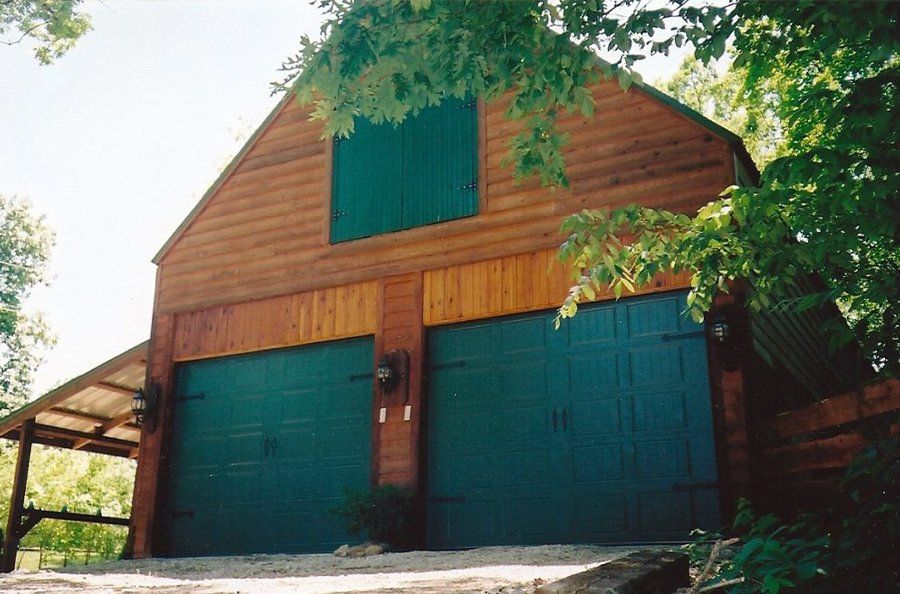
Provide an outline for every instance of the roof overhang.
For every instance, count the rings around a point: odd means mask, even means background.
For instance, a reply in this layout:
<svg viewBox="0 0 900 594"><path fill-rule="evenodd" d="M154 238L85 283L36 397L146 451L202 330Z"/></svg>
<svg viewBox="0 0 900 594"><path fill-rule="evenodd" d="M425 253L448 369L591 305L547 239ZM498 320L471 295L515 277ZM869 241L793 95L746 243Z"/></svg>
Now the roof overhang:
<svg viewBox="0 0 900 594"><path fill-rule="evenodd" d="M17 440L23 422L33 419L35 423L35 443L129 458L137 458L141 430L134 422L131 405L134 392L144 386L149 341L145 341L107 361L15 411L0 421L0 437Z"/></svg>

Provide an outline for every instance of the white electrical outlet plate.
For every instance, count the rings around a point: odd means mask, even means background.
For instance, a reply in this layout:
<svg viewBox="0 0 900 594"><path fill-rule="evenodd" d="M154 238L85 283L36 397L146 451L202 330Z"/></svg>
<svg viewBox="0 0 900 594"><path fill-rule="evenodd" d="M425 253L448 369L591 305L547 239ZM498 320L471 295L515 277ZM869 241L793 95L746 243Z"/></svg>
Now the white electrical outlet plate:
<svg viewBox="0 0 900 594"><path fill-rule="evenodd" d="M411 405L406 405L404 408L404 418L403 416L404 421L410 421L411 419Z"/></svg>
<svg viewBox="0 0 900 594"><path fill-rule="evenodd" d="M381 407L379 413L379 423L385 423L386 421L387 414L387 410L385 407Z"/></svg>

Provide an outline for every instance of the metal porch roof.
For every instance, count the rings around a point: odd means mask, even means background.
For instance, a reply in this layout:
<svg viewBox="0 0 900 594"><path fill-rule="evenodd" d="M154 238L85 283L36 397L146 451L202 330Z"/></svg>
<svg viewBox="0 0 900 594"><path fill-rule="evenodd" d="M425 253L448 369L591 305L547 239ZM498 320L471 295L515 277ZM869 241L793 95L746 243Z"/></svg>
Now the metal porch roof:
<svg viewBox="0 0 900 594"><path fill-rule="evenodd" d="M132 394L144 385L148 345L146 340L15 411L0 421L0 437L17 440L22 423L30 418L35 420L35 443L70 449L75 449L123 457L137 458L141 430L134 422L131 407Z"/></svg>

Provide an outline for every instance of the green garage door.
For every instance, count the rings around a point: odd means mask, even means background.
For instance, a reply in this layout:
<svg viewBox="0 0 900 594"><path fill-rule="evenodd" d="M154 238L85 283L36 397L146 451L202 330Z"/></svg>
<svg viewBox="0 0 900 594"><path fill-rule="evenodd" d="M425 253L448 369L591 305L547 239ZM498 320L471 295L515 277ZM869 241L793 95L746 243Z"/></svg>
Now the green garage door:
<svg viewBox="0 0 900 594"><path fill-rule="evenodd" d="M350 539L330 509L341 500L344 488L367 489L370 477L371 398L373 346L371 337L182 364L177 370L175 424L166 515L166 550L171 556L328 551Z"/></svg>
<svg viewBox="0 0 900 594"><path fill-rule="evenodd" d="M582 307L577 316L553 331L553 313L532 314L434 329L429 335L428 542L435 549L501 544L584 543L684 540L692 527L716 527L719 522L717 479L705 343L702 327L679 314L684 308L684 294L678 293Z"/></svg>

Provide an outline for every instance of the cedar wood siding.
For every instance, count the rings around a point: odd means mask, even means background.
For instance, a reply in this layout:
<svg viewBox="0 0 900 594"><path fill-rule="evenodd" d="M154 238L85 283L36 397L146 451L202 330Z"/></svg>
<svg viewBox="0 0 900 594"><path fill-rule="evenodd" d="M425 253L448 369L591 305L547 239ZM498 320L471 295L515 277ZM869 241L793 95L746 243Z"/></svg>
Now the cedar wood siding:
<svg viewBox="0 0 900 594"><path fill-rule="evenodd" d="M397 347L410 352L409 403L413 408L413 423L399 421L403 411L389 410L387 424L373 424L373 481L420 484L420 401L423 382L425 326L555 307L564 297L571 281L561 266L553 267L562 217L577 210L634 203L691 212L735 182L735 155L726 139L636 87L626 94L615 82L595 85L595 118L563 115L560 126L571 135L565 153L572 188L550 192L533 178L517 182L501 163L520 124L504 120L505 100L479 106L479 213L472 217L330 245L331 143L320 139L322 124L308 120L309 110L287 99L212 193L165 246L159 257L147 380L160 384L163 395L158 431L143 432L130 535L134 557L163 553L154 542L161 523L156 516L164 492L167 445L172 428L168 403L175 362L364 335L375 335L375 356ZM684 275L662 275L646 293L689 286ZM729 395L717 388L713 377L713 401L728 401ZM719 435L729 432L727 421L716 429ZM373 388L373 408L380 406L377 390Z"/></svg>
<svg viewBox="0 0 900 594"><path fill-rule="evenodd" d="M160 259L157 307L161 313L181 312L368 280L441 266L477 261L557 246L562 238L557 231L563 215L585 208L622 205L632 202L689 211L707 202L735 180L732 150L723 139L640 91L623 93L615 82L595 86L596 114L592 121L575 115L562 117L562 126L572 137L565 151L572 190L548 192L535 178L517 182L500 163L519 124L503 119L505 102L494 102L481 110L479 214L468 218L331 245L328 241L330 202L330 143L319 139L322 124L308 120L308 110L290 100L216 193Z"/></svg>

